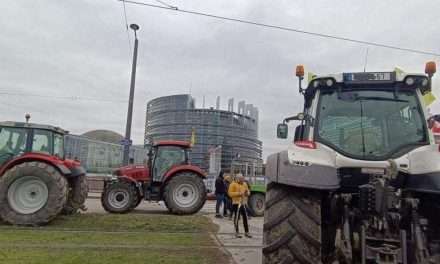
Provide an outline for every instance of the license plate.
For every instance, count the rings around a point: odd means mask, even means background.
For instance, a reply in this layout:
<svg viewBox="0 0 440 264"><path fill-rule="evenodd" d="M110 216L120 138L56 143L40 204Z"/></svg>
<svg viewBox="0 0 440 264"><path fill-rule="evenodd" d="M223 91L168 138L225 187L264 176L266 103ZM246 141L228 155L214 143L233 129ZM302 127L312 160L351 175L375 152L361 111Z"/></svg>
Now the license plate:
<svg viewBox="0 0 440 264"><path fill-rule="evenodd" d="M363 72L359 73L345 73L344 76L344 81L349 82L355 82L353 83L360 82L368 82L372 81L372 82L376 81L381 82L388 82L393 81L394 77L393 73L391 72Z"/></svg>

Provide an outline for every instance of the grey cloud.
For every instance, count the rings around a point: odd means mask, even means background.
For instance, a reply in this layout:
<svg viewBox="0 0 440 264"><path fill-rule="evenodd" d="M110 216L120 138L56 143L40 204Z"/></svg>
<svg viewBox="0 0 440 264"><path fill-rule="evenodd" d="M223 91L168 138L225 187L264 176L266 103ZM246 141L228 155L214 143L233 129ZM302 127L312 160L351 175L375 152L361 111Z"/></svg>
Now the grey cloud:
<svg viewBox="0 0 440 264"><path fill-rule="evenodd" d="M227 98L244 99L260 108L260 133L265 155L284 147L289 142L275 139L275 126L284 117L302 110L302 98L297 92L297 81L293 75L295 64L304 64L307 70L317 73L327 73L362 70L366 46L250 26L127 4L128 23L136 22L141 26L138 71L134 117L133 137L136 143L143 143L146 102L154 97L191 91L200 105L204 95L211 106L219 94L225 103ZM58 96L76 96L117 100L127 100L130 72L131 56L123 19L121 1L63 1L43 0L39 1L2 1L0 5L3 14L0 20L1 31L0 40L0 91L10 91ZM167 1L180 7L217 14L327 33L427 50L438 51L440 36L436 27L440 22L438 15L439 5L436 1L295 1L177 1ZM122 133L125 127L126 103L120 102L115 103L30 97L20 98L2 95L0 103L0 119L22 120L25 112L33 112L33 121L60 125L76 134L97 128L108 128ZM397 65L409 71L423 72L424 62L434 57L370 47L369 51L368 70L390 70ZM431 107L434 113L440 111L440 106L436 103ZM440 85L438 77L434 84Z"/></svg>

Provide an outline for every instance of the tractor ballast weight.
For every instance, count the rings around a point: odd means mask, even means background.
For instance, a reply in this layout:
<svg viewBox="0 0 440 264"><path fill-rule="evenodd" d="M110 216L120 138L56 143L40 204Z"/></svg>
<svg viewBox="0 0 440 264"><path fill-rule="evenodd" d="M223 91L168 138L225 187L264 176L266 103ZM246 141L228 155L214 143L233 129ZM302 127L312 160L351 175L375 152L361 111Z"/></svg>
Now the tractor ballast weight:
<svg viewBox="0 0 440 264"><path fill-rule="evenodd" d="M435 71L435 64L431 62L426 65L425 74L407 74L400 71L349 73L315 77L304 90L300 85L305 71L301 65L297 70L301 93L305 99L303 112L285 119L277 128L277 137L287 139L288 129L287 122L298 121L293 142L288 145L287 150L268 156L265 172L270 182L267 187L264 232L263 264L286 263L376 263L417 264L440 263L440 150L430 129L434 121L428 116L423 97L431 91L432 78Z"/></svg>
<svg viewBox="0 0 440 264"><path fill-rule="evenodd" d="M132 210L138 206L142 200L155 201L159 201L163 200L168 209L173 213L178 214L192 214L198 212L204 204L206 199L206 190L204 182L206 176L205 172L196 166L189 164L189 151L191 147L190 142L180 141L159 141L150 149L147 165L129 165L115 170L112 177L105 182L101 200L105 210L112 213L126 213Z"/></svg>
<svg viewBox="0 0 440 264"><path fill-rule="evenodd" d="M0 218L11 224L20 225L40 225L48 223L59 214L72 214L81 209L85 209L84 205L88 192L85 171L78 161L64 159L64 136L68 132L57 127L46 125L6 121L8 122L0 122Z"/></svg>

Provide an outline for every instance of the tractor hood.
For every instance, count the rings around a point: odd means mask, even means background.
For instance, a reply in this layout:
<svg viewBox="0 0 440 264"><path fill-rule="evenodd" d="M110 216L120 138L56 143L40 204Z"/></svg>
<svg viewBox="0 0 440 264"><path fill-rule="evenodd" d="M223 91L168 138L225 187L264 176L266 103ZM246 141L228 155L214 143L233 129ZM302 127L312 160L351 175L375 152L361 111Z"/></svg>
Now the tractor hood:
<svg viewBox="0 0 440 264"><path fill-rule="evenodd" d="M142 165L129 165L127 166L121 167L113 171L113 175L119 176L123 176L128 177L134 180L144 181L149 179L149 170L148 166Z"/></svg>
<svg viewBox="0 0 440 264"><path fill-rule="evenodd" d="M294 186L326 190L335 190L341 188L348 181L350 184L357 183L361 184L360 177L368 177L367 173L361 173L361 171L383 170L389 167L389 160L377 161L372 161L353 159L337 153L330 148L320 143L316 143L316 148L305 148L293 144L288 150L269 156L267 162L266 172L271 181L277 182ZM411 190L432 193L440 193L440 154L438 150L438 145L431 144L419 147L395 159L399 174L398 178L399 186ZM347 170L355 171L360 173L347 173Z"/></svg>

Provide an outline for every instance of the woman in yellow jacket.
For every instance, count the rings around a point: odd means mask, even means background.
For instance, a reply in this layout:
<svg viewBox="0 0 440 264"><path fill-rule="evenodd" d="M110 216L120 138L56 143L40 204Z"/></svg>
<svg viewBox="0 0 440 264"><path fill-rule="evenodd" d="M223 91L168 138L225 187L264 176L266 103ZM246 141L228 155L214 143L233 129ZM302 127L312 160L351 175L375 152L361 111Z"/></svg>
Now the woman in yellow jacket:
<svg viewBox="0 0 440 264"><path fill-rule="evenodd" d="M241 236L239 233L239 226L240 214L243 218L243 222L245 231L245 236L250 238L252 237L249 233L248 219L245 207L243 205L245 198L251 194L247 185L244 181L244 177L241 175L237 177L237 180L230 184L228 191L229 197L231 197L233 206L234 222L235 229L236 233L236 237L240 238Z"/></svg>

